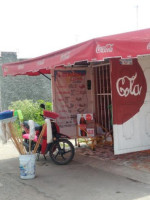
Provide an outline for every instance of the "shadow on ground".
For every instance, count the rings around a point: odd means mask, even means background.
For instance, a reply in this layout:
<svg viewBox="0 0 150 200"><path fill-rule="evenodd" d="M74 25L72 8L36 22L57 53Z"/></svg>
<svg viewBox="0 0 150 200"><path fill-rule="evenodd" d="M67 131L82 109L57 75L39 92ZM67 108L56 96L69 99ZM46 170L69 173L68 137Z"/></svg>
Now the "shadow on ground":
<svg viewBox="0 0 150 200"><path fill-rule="evenodd" d="M74 200L102 200L106 199L125 200L134 200L150 198L150 185L139 182L134 180L127 177L123 177L112 173L112 171L106 171L97 167L102 164L101 161L91 158L87 156L78 154L77 152L73 161L68 165L63 166L55 165L49 158L46 162L42 156L36 164L36 173L37 175L35 179L28 180L24 180L20 179L19 174L19 161L18 157L5 159L6 160L0 160L0 188L1 200L13 200L11 199L20 200L32 200L30 199L43 200L49 199L52 200L67 200L65 199ZM106 166L103 162L103 167L107 168L107 164Z"/></svg>

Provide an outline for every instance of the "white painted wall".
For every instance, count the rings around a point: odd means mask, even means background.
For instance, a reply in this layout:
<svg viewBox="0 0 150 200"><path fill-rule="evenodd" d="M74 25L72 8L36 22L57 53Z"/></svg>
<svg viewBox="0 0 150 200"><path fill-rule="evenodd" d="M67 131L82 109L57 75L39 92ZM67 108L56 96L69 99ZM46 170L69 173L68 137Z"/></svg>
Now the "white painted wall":
<svg viewBox="0 0 150 200"><path fill-rule="evenodd" d="M144 103L137 114L132 118L123 124L121 125L115 125L113 126L114 134L114 153L116 154L120 154L150 149L150 55L145 55L147 56L140 56L138 57L138 61L140 65L143 70L146 80L147 84L147 91Z"/></svg>

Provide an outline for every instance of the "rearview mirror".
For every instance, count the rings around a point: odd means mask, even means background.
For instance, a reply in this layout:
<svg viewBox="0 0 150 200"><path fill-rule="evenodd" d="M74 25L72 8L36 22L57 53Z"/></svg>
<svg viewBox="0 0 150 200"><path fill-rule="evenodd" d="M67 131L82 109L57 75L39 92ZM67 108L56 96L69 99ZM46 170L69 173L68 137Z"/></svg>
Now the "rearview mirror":
<svg viewBox="0 0 150 200"><path fill-rule="evenodd" d="M45 109L45 105L44 104L40 104L40 107L44 109Z"/></svg>

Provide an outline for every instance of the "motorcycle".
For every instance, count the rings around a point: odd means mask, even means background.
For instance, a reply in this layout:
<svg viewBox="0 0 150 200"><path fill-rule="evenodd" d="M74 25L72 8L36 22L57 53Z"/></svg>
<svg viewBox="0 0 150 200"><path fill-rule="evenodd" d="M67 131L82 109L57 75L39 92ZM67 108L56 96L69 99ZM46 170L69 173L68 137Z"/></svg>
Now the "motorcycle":
<svg viewBox="0 0 150 200"><path fill-rule="evenodd" d="M52 136L52 141L49 143L47 143L47 133L48 127L46 127L44 133L43 133L41 141L38 148L37 149L36 154L37 152L37 157L38 161L39 159L40 154L42 154L46 160L46 154L49 153L49 155L52 160L55 164L62 165L69 164L67 163L71 162L74 156L75 152L73 144L69 141L70 137L61 133L60 134L59 127L55 121L59 115L56 113L49 111L45 110L45 106L46 105L42 104L39 106L44 109L43 111L43 115L44 119L46 119L50 120L51 124ZM22 133L23 140L23 144L25 147L27 152L32 151L35 149L37 143L41 133L44 125L42 126L34 122L35 132L36 133L33 140L31 141L28 139L30 138L29 131L29 121L24 121L22 125L24 131Z"/></svg>

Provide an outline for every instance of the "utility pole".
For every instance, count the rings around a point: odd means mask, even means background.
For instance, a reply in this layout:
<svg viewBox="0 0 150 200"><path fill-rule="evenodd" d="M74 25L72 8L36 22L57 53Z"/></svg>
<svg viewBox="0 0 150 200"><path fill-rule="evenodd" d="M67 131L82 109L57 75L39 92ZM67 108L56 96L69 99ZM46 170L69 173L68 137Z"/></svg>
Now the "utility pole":
<svg viewBox="0 0 150 200"><path fill-rule="evenodd" d="M138 16L139 18L138 14L139 15L138 11L139 13L139 7L137 3L136 10L136 21L137 31L139 28L139 23L138 25L139 21L138 23Z"/></svg>

